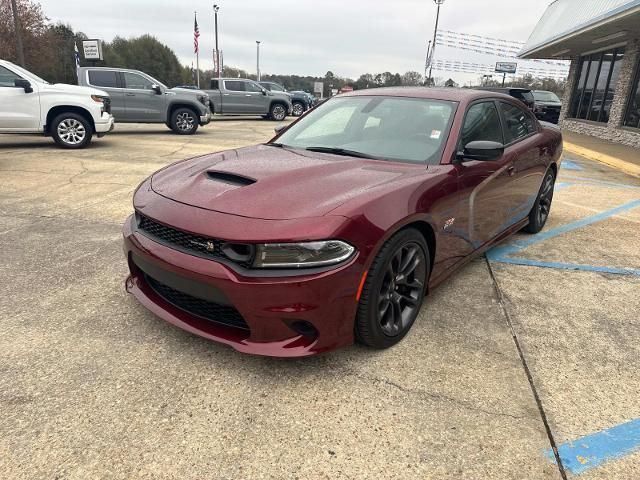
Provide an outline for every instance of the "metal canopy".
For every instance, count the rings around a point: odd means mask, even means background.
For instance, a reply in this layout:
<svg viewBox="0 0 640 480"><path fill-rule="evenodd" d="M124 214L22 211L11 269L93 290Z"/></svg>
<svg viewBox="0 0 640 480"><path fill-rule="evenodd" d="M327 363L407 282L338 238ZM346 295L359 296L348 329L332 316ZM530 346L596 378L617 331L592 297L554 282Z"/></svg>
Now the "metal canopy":
<svg viewBox="0 0 640 480"><path fill-rule="evenodd" d="M546 10L519 55L522 58L546 58L567 59L579 54L623 43L631 39L640 37L640 0L555 0Z"/></svg>

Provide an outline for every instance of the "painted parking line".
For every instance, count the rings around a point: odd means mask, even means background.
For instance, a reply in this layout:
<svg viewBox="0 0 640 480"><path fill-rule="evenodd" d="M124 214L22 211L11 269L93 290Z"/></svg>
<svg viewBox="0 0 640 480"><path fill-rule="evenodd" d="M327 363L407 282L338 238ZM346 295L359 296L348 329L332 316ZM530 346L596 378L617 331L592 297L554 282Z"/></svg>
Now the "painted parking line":
<svg viewBox="0 0 640 480"><path fill-rule="evenodd" d="M528 247L577 229L605 220L623 212L640 207L640 198L620 206L582 219L538 234L527 239L517 241L512 244L496 247L485 253L489 261L509 264L571 270L575 270L625 275L640 276L640 269L589 265L535 260L511 256Z"/></svg>
<svg viewBox="0 0 640 480"><path fill-rule="evenodd" d="M585 436L558 446L558 453L564 468L574 474L579 474L598 466L605 462L619 458L640 451L640 419L636 419L629 422L592 434ZM551 448L544 452L547 457L555 462L555 455Z"/></svg>
<svg viewBox="0 0 640 480"><path fill-rule="evenodd" d="M583 170L583 169L584 168L574 161L566 159L564 159L561 164L561 169L578 171Z"/></svg>

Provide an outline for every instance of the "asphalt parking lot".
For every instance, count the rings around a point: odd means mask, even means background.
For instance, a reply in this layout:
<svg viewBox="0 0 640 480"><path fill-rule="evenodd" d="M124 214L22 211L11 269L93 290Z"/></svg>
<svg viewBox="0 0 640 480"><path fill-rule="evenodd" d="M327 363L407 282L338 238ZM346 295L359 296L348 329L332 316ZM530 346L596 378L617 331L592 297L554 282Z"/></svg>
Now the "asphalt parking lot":
<svg viewBox="0 0 640 480"><path fill-rule="evenodd" d="M519 235L466 267L431 294L412 332L395 348L381 352L355 346L312 359L286 360L247 356L181 331L151 315L123 290L127 269L121 249L121 224L131 211L131 192L147 175L177 159L268 140L275 126L274 122L223 118L190 137L175 136L163 126L121 126L87 150L59 151L49 139L0 135L0 412L0 477L10 479L166 478L187 479L428 479L639 479L640 453L611 445L619 429L636 428L640 411L640 180L576 156L569 156L562 169L549 223L539 236ZM552 445L557 446L563 465L555 464Z"/></svg>

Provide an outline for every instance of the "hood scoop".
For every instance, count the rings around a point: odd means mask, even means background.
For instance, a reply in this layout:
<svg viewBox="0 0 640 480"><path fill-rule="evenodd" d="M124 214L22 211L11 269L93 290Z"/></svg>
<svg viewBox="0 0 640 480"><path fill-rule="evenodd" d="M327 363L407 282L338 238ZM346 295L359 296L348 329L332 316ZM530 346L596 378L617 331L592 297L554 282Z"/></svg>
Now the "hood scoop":
<svg viewBox="0 0 640 480"><path fill-rule="evenodd" d="M229 185L238 186L247 186L256 183L256 180L251 178L231 173L218 171L207 171L206 174L208 179L215 181L221 182Z"/></svg>

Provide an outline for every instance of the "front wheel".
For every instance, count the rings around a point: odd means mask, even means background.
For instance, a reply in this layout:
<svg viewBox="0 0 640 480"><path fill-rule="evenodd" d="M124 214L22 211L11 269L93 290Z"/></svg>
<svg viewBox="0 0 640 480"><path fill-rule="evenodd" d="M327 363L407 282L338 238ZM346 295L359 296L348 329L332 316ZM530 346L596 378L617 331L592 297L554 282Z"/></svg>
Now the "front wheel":
<svg viewBox="0 0 640 480"><path fill-rule="evenodd" d="M287 112L286 108L283 104L276 103L271 106L270 113L270 118L275 121L282 121L286 118Z"/></svg>
<svg viewBox="0 0 640 480"><path fill-rule="evenodd" d="M170 122L170 128L176 133L182 135L190 135L195 133L199 127L197 116L191 109L185 108L177 108L172 114Z"/></svg>
<svg viewBox="0 0 640 480"><path fill-rule="evenodd" d="M549 215L553 198L555 181L555 174L553 170L549 169L546 174L533 207L529 214L529 224L524 229L526 232L535 234L541 231L544 226L545 225Z"/></svg>
<svg viewBox="0 0 640 480"><path fill-rule="evenodd" d="M64 113L55 117L51 126L51 133L54 140L60 147L71 149L78 149L85 148L90 142L92 138L93 132L91 124L81 115L74 113Z"/></svg>
<svg viewBox="0 0 640 480"><path fill-rule="evenodd" d="M305 107L303 103L299 102L294 102L293 105L292 111L294 116L298 117L302 115L305 111Z"/></svg>
<svg viewBox="0 0 640 480"><path fill-rule="evenodd" d="M379 349L389 348L399 342L409 331L418 315L424 299L428 274L430 270L428 247L422 233L411 228L400 232L388 240L376 257L369 270L361 295L355 323L355 333L358 341L368 346Z"/></svg>

